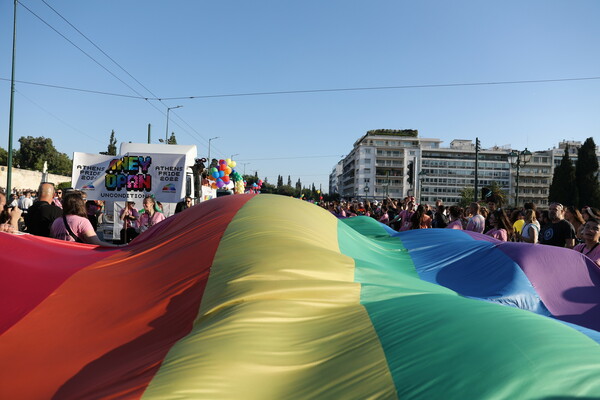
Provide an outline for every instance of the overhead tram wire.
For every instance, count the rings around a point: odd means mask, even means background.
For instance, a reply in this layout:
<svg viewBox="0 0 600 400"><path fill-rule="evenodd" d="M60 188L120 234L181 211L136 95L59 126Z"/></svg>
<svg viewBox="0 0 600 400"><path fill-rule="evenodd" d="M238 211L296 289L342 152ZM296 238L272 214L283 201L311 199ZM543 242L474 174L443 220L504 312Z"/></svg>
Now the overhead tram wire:
<svg viewBox="0 0 600 400"><path fill-rule="evenodd" d="M67 23L107 57L153 96L155 98L146 97L124 81L76 44L64 35L38 15L26 6L20 2L17 3L19 4L43 23L72 45L93 61L103 69L130 89L140 97L137 98L146 100L149 104L164 116L167 114L149 100L157 100L166 106L156 95L142 84L107 54L103 51L78 29L44 1L43 2L62 18ZM175 121L173 122L188 134L189 132ZM133 96L120 95L120 97L131 97ZM106 92L101 94L107 94ZM193 138L193 135L189 135Z"/></svg>
<svg viewBox="0 0 600 400"><path fill-rule="evenodd" d="M28 85L38 86L51 88L64 90L75 91L93 94L97 94L111 96L130 98L134 99L147 100L154 100L156 99L142 97L138 96L115 93L106 92L88 89L76 88L57 85L48 84L40 83L25 81L15 80L16 84L17 83ZM10 79L4 78L0 78L0 80L5 81L10 81Z"/></svg>
<svg viewBox="0 0 600 400"><path fill-rule="evenodd" d="M38 15L22 3L22 2L18 2L19 6L20 5L37 18L43 23L76 48L103 69L130 89L139 96L144 97L137 90L124 81L111 71L103 65L88 53L64 35Z"/></svg>
<svg viewBox="0 0 600 400"><path fill-rule="evenodd" d="M280 157L258 158L250 159L244 158L239 160L240 162L243 161L258 161L279 160L289 160L296 159L317 158L338 158L341 156L338 154L334 155L326 155L304 156L284 157Z"/></svg>
<svg viewBox="0 0 600 400"><path fill-rule="evenodd" d="M69 87L57 85L48 84L25 81L15 80L15 82L20 84L38 86L51 88L64 90L75 91L85 93L96 94L110 96L114 96L134 99L143 100L157 100L155 99L125 94L105 92L94 90L78 88ZM177 116L178 118L196 132L203 141L207 142L196 130L178 115ZM186 132L188 131L176 121L172 122L174 123ZM10 81L10 79L4 78L0 78L0 81ZM158 108L154 107L156 109L164 115L167 115ZM190 135L193 139L193 135Z"/></svg>
<svg viewBox="0 0 600 400"><path fill-rule="evenodd" d="M413 89L426 88L463 87L476 86L507 85L566 82L596 80L600 80L600 77L584 77L580 78L568 78L537 80L507 81L439 84L406 85L394 86L370 87L342 88L302 90L240 93L193 96L167 97L169 98L148 97L141 95L136 96L119 93L106 92L88 89L70 87L41 83L15 80L15 82L25 84L54 88L64 90L78 91L87 93L130 98L151 101L198 99L253 96L276 95L313 93L356 91L389 90ZM9 81L11 79L4 78L0 78L0 80Z"/></svg>
<svg viewBox="0 0 600 400"><path fill-rule="evenodd" d="M155 98L159 97L150 89L142 83L108 54L69 21L65 17L49 4L44 0L40 0L57 15L77 32L99 51L111 61L132 79ZM197 134L197 136L203 140L207 143L207 140L180 116L174 112L172 113ZM179 125L176 121L173 121L176 125L185 130L184 128ZM159 100L164 106L168 108L168 106L161 100ZM147 97L146 100L150 100Z"/></svg>
<svg viewBox="0 0 600 400"><path fill-rule="evenodd" d="M188 96L161 98L152 100L174 100L197 99L232 97L255 96L276 95L295 94L318 93L334 92L357 91L386 90L425 88L457 87L476 86L503 85L525 84L565 82L573 81L600 80L600 77L567 78L532 80L508 81L484 82L462 83L430 84L410 85L390 86L368 87L342 88L317 89L284 91L258 92L208 95Z"/></svg>
<svg viewBox="0 0 600 400"><path fill-rule="evenodd" d="M48 7L64 21L70 26L84 38L93 46L111 61L131 78L153 96L158 97L154 93L137 79L115 60L97 45L88 37L70 22L62 15L55 9L44 0L40 0Z"/></svg>
<svg viewBox="0 0 600 400"><path fill-rule="evenodd" d="M134 88L124 81L89 54L59 31L30 9L21 2L17 3L37 18L43 23L81 52L116 79L129 88L132 92L136 93L139 97L148 100L148 98L146 98ZM164 115L167 115L152 103L148 101L151 106L156 109ZM132 96L121 95L121 97L130 97Z"/></svg>
<svg viewBox="0 0 600 400"><path fill-rule="evenodd" d="M89 135L81 130L73 126L57 116L40 105L36 102L25 95L21 91L17 90L15 91L25 99L30 102L37 107L51 116L70 128L75 131L86 137L95 141L99 143L104 143L96 137Z"/></svg>

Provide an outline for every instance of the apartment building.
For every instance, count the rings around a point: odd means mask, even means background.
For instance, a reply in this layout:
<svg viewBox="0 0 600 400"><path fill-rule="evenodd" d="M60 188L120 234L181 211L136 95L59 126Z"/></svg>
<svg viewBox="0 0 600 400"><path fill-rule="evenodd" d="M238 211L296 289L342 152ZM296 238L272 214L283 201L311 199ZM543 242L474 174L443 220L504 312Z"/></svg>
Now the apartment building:
<svg viewBox="0 0 600 400"><path fill-rule="evenodd" d="M400 198L411 195L416 197L418 202L432 204L439 198L446 204L456 204L460 199L462 189L475 187L475 166L476 150L473 140L456 139L451 142L449 147L443 147L440 139L420 138L417 130L374 130L368 132L354 143L352 151L334 167L330 175L329 193L339 193L343 198L380 199L387 197ZM521 162L518 168L509 162L509 153L514 150L508 146L498 146L479 150L478 155L477 176L479 190L495 182L508 194L508 204L515 204L518 180L518 203L533 202L542 207L547 206L547 198L552 178L554 167L560 164L565 146L569 145L571 158L576 159L577 149L582 142L561 142L557 148L541 151L533 151L528 163Z"/></svg>

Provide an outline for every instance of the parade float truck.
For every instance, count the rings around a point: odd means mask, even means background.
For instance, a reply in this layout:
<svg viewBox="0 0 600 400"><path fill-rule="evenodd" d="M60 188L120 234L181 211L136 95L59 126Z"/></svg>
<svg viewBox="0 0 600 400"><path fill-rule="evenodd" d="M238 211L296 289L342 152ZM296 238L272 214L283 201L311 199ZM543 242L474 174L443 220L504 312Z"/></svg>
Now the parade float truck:
<svg viewBox="0 0 600 400"><path fill-rule="evenodd" d="M122 143L117 156L74 152L73 160L72 183L74 188L86 192L88 200L101 200L104 204L104 208L98 229L98 235L104 240L119 240L122 223L119 216L127 201L135 201L135 208L142 213L144 197L151 195L161 204L166 217L174 214L177 203L183 200L186 195L194 198L194 203L215 197L214 189L202 187L194 193L195 182L194 166L197 158L197 149L195 145L177 145L130 143Z"/></svg>

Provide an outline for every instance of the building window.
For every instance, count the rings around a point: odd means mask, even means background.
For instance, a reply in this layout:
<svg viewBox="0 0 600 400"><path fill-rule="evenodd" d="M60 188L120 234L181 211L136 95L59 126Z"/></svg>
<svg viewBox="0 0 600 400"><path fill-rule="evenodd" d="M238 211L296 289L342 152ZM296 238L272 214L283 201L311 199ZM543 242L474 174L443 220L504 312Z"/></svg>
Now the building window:
<svg viewBox="0 0 600 400"><path fill-rule="evenodd" d="M371 164L371 160L370 158L366 158L365 160L364 158L364 163L367 164Z"/></svg>
<svg viewBox="0 0 600 400"><path fill-rule="evenodd" d="M369 168L364 168L363 172L366 174L370 174L371 173L371 169Z"/></svg>

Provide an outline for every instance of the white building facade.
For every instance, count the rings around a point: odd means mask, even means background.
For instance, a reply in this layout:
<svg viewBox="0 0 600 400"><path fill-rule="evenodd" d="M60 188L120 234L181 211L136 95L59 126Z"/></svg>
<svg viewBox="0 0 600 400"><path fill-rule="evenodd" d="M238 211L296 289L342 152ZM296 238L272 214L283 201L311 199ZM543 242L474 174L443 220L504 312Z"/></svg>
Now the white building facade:
<svg viewBox="0 0 600 400"><path fill-rule="evenodd" d="M419 138L417 130L374 130L368 132L354 143L352 151L334 167L330 175L330 193L339 193L342 198L381 199L387 197L398 198L414 195L419 203L434 204L438 198L446 204L457 204L461 199L461 192L466 188L475 188L476 151L474 141L455 138L448 147L442 147L439 139ZM519 166L518 189L518 203L532 202L541 207L547 207L549 190L555 166L559 165L564 153L565 145L569 145L571 158L575 161L581 142L561 142L557 148L541 151L532 151L531 161ZM517 184L517 168L509 162L510 145L479 150L477 158L478 191L494 182L507 194L508 205L515 205ZM409 173L411 163L414 174L410 180Z"/></svg>

